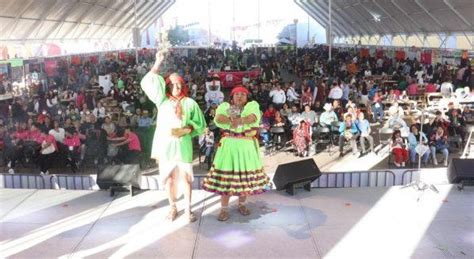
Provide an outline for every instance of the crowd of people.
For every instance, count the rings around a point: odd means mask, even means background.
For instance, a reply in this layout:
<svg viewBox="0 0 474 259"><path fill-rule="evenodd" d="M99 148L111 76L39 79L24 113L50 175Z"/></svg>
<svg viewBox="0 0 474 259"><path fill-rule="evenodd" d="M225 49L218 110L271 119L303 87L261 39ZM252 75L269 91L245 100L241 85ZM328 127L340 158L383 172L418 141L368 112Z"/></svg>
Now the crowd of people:
<svg viewBox="0 0 474 259"><path fill-rule="evenodd" d="M195 100L203 112L207 127L200 139L199 149L210 167L213 160L213 154L222 134L215 122L218 107L228 94L219 77L210 71L243 71L259 68L261 72L258 78L243 77L242 85L250 92L250 99L257 102L262 112L259 135L263 147L277 150L292 144L298 156L310 156L311 147L319 138L327 137L329 142L339 146L340 156L344 156L345 144L350 143L354 155L362 156L374 150L374 130L378 128L391 128L390 148L395 166L404 166L410 159L413 163L420 153L425 164L431 159L434 165L438 163L436 153L443 153L446 166L452 145L462 146L466 140L467 124L473 117L469 105L462 106L453 98L457 89L464 89L465 97L473 99L472 69L469 60L462 60L459 65L446 64L426 65L415 59L398 60L386 57L360 57L356 49L333 49L333 59L328 62L328 48L322 45L296 51L259 49L237 50L198 49L186 56L176 52L168 56L164 70L178 72L189 89L189 97ZM134 58L124 60L108 59L98 62L84 61L80 64L65 64L59 68L55 76L30 87L29 91L20 93L12 99L0 101L0 136L5 164L12 174L18 164L38 164L41 173L48 174L53 163L70 167L74 171L84 164L139 163L143 166L152 166L151 147L158 109L142 90L139 83L152 66L154 52L139 57L138 64ZM449 107L434 112L427 122L415 113L417 106L409 101L437 91L450 100ZM11 88L8 78L3 78L0 89ZM459 143L450 140L459 137ZM289 77L297 79L290 82Z"/></svg>

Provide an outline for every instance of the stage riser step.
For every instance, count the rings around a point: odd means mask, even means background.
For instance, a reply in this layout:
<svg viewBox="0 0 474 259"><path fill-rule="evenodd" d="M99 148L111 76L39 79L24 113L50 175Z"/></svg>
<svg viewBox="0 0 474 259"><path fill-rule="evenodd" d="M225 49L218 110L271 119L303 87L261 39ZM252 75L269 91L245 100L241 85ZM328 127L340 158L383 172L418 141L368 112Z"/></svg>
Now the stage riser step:
<svg viewBox="0 0 474 259"><path fill-rule="evenodd" d="M393 170L377 171L355 172L335 172L323 173L323 175L312 183L312 188L349 188L372 187L382 187L404 185L416 180L424 180L428 175L430 183L437 184L444 184L448 183L446 171L446 168L438 169L426 169L421 173L414 170ZM99 190L99 187L96 183L96 175L47 175L9 174L0 174L0 188L35 189L50 189L73 190ZM159 179L159 175L145 175L141 177L140 189L149 190L155 190L160 189ZM193 185L193 189L199 190L204 176L196 176ZM270 174L270 179L274 176Z"/></svg>

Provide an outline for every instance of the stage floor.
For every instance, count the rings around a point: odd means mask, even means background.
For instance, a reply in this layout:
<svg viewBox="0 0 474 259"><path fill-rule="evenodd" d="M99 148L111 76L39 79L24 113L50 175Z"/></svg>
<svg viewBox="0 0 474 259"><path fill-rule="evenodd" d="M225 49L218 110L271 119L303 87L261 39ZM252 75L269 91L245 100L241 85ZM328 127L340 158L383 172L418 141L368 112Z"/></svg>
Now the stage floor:
<svg viewBox="0 0 474 259"><path fill-rule="evenodd" d="M246 217L237 214L234 199L230 220L224 223L216 221L219 205L218 197L202 191L193 191L193 207L200 216L198 222L188 225L182 216L172 224L163 221L167 211L165 193L161 191L144 192L133 197L123 194L113 198L106 191L74 191L7 189L0 189L0 257L21 258L104 258L108 257L151 258L322 258L444 258L449 257L474 258L474 187L468 187L461 193L453 185L438 185L439 193L428 190L423 193L411 188L403 189L399 186L387 188L314 189L310 192L300 191L293 197L281 192L272 191L258 196L251 197L249 205L253 213ZM183 209L182 199L177 206Z"/></svg>

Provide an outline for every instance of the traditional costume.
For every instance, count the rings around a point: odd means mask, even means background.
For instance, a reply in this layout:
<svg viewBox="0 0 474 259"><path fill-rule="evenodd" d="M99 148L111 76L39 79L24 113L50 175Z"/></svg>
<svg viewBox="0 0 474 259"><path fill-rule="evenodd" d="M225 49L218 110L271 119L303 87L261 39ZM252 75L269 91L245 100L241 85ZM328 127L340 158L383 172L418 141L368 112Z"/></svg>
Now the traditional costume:
<svg viewBox="0 0 474 259"><path fill-rule="evenodd" d="M210 171L203 182L203 189L215 193L222 195L237 196L242 196L262 193L271 188L269 177L264 172L259 150L259 143L257 139L261 114L258 102L252 101L246 104L240 111L237 107L225 102L218 106L216 113L216 118L220 115L228 117L238 115L242 118L253 114L256 118L255 122L250 124L246 124L233 128L228 124L220 124L217 119L214 120L216 126L222 130L222 137L219 143L213 163ZM231 93L231 96L238 92L242 92L249 93L247 89L243 87L235 87Z"/></svg>
<svg viewBox="0 0 474 259"><path fill-rule="evenodd" d="M160 75L150 72L145 75L141 82L141 87L150 100L154 102L158 110L157 121L157 125L154 136L151 157L159 160L160 184L164 184L166 180L175 168L179 168L193 178L192 159L193 152L192 143L192 137L198 136L203 133L206 125L203 113L197 103L192 99L187 97L186 86L182 91L181 96L177 98L166 92L166 87L167 83ZM191 133L178 138L172 135L172 131L176 129L181 129L186 127L191 128ZM184 87L184 80L179 79Z"/></svg>

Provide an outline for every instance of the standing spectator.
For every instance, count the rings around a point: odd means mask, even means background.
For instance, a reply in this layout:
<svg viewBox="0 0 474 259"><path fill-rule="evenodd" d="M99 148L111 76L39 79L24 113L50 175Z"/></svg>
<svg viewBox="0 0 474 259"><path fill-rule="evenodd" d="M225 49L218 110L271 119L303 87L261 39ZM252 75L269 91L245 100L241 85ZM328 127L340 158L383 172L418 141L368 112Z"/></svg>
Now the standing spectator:
<svg viewBox="0 0 474 259"><path fill-rule="evenodd" d="M424 154L422 154L422 161L424 165L426 165L428 161L430 152L430 150L427 145L428 144L428 140L426 136L423 132L420 132L417 125L412 125L410 128L410 132L408 136L408 141L410 157L411 163L414 164L415 163L417 151L416 150L418 145L423 145L427 148ZM421 144L420 141L420 136L421 138Z"/></svg>
<svg viewBox="0 0 474 259"><path fill-rule="evenodd" d="M40 175L49 174L49 170L51 167L54 161L55 155L58 149L57 146L54 136L50 135L49 135L47 130L43 130L41 136L41 147L38 162L39 163L41 172L40 171Z"/></svg>
<svg viewBox="0 0 474 259"><path fill-rule="evenodd" d="M275 87L269 94L269 96L272 100L273 106L274 104L275 109L280 110L285 102L286 102L286 96L285 91L281 89L281 85L277 83Z"/></svg>
<svg viewBox="0 0 474 259"><path fill-rule="evenodd" d="M124 145L128 145L126 149L122 149L118 156L119 160L129 164L134 163L138 163L138 159L142 150L138 136L133 132L130 126L126 126L123 137L108 138L111 141L118 141L118 143L111 144L115 147L120 147Z"/></svg>
<svg viewBox="0 0 474 259"><path fill-rule="evenodd" d="M379 89L375 94L373 98L373 101L372 110L374 118L374 122L380 121L380 124L383 124L383 117L384 115L382 99L384 99L383 98Z"/></svg>
<svg viewBox="0 0 474 259"><path fill-rule="evenodd" d="M208 164L208 169L210 169L212 164L212 157L214 149L215 141L215 137L213 132L208 128L206 128L204 132L204 134L199 137L200 148L204 151L205 157L204 163Z"/></svg>
<svg viewBox="0 0 474 259"><path fill-rule="evenodd" d="M308 147L308 146L311 141L309 124L304 120L301 120L299 124L293 131L293 142L296 148L298 156L302 157L307 155Z"/></svg>
<svg viewBox="0 0 474 259"><path fill-rule="evenodd" d="M287 93L287 99L291 106L294 103L298 102L300 97L298 93L297 93L295 89L296 84L293 80L291 83L290 81L290 85L288 89L286 95Z"/></svg>
<svg viewBox="0 0 474 259"><path fill-rule="evenodd" d="M65 136L65 130L62 128L60 126L58 121L54 121L53 124L53 130L52 128L49 132L49 135L52 135L58 143L63 143Z"/></svg>

